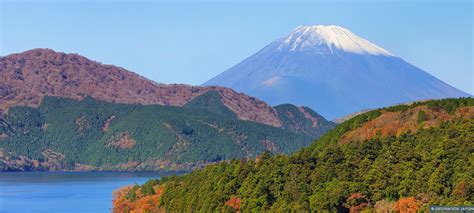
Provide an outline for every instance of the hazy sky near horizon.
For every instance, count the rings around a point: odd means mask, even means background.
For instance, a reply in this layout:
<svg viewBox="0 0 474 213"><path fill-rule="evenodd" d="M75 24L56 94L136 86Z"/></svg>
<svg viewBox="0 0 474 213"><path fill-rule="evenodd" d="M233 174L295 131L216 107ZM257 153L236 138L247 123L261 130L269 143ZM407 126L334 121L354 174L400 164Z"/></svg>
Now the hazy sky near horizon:
<svg viewBox="0 0 474 213"><path fill-rule="evenodd" d="M63 52L80 54L94 60L123 67L160 83L182 83L198 85L233 66L274 40L287 35L298 25L339 25L391 52L461 90L474 94L473 47L473 4L471 0L419 1L397 0L383 1L246 1L154 1L62 0L31 1L19 0L0 0L0 56L36 48L49 48Z"/></svg>

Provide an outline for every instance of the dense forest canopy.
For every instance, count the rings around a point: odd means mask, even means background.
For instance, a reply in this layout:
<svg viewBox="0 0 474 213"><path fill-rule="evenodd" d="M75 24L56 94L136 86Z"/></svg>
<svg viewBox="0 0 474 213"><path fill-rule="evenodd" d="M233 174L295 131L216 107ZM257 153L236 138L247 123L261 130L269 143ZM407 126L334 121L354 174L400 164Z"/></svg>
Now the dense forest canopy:
<svg viewBox="0 0 474 213"><path fill-rule="evenodd" d="M460 98L421 102L371 111L357 116L341 124L308 147L288 156L284 155L275 155L265 152L254 160L237 160L211 165L183 176L166 177L160 180L152 180L142 186L126 187L117 191L115 195L114 206L116 211L140 210L203 211L242 211L246 212L277 211L347 211L374 210L386 212L390 210L407 211L425 210L430 205L474 205L474 98Z"/></svg>
<svg viewBox="0 0 474 213"><path fill-rule="evenodd" d="M255 122L238 119L236 115L223 104L218 93L213 90L194 99L182 107L157 105L122 104L99 101L88 97L81 101L71 99L47 96L38 108L20 106L10 108L4 119L0 118L0 170L177 170L187 170L201 165L230 159L253 158L263 151L267 150L277 153L290 153L308 145L321 134L333 128L335 124L319 117L317 125L312 125L312 121L297 110L292 112L295 116L291 119L281 119L285 126L280 128ZM313 110L306 110L315 116L319 116ZM285 110L278 110L283 114L287 114ZM297 107L290 105L289 110Z"/></svg>

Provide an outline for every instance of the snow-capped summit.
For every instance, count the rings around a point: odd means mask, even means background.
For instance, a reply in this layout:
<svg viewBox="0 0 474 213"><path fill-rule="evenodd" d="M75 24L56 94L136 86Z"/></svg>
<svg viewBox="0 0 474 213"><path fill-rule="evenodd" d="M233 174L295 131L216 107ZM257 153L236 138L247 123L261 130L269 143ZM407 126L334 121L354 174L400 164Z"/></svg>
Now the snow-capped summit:
<svg viewBox="0 0 474 213"><path fill-rule="evenodd" d="M306 50L313 51L316 53L325 53L325 51L333 52L333 47L347 52L380 55L392 55L390 52L354 34L347 29L339 26L331 25L327 26L323 25L316 25L314 26L299 26L293 30L290 35L282 39L281 45L277 48L281 50L298 51L302 51Z"/></svg>
<svg viewBox="0 0 474 213"><path fill-rule="evenodd" d="M342 27L332 25L328 26L300 26L293 30L289 35L272 42L261 50L228 70L209 80L203 85L216 85L228 87L233 89L261 99L272 105L288 103L299 105L309 106L325 117L331 119L340 117L363 110L387 106L400 103L419 100L466 96L470 95L449 85L426 72L410 64L398 57Z"/></svg>

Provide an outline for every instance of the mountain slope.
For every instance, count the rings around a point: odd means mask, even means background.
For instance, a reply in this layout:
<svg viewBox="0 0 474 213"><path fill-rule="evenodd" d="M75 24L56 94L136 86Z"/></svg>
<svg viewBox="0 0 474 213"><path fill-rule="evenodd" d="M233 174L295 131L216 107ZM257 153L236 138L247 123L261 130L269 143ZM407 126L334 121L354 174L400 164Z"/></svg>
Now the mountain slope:
<svg viewBox="0 0 474 213"><path fill-rule="evenodd" d="M289 120L285 110L274 108L259 100L223 87L199 87L184 85L166 85L155 83L125 69L92 61L76 54L58 53L48 49L37 49L0 58L0 77L5 80L0 82L0 153L1 169L6 170L156 170L162 167L176 169L189 168L208 162L213 162L226 159L252 157L265 150L288 153L308 144L311 139L316 138L336 125L308 108L300 107L305 114Z"/></svg>
<svg viewBox="0 0 474 213"><path fill-rule="evenodd" d="M329 122L324 118L320 115L311 109L307 107L297 107L293 105L289 104L284 104L273 107L277 110L280 119L282 123L282 128L286 130L305 135L308 135L316 138L321 136L326 132L334 128L335 126L334 122Z"/></svg>
<svg viewBox="0 0 474 213"><path fill-rule="evenodd" d="M241 120L220 102L210 102L206 100L216 100L221 97L216 91L211 91L198 97L183 107L156 105L121 104L98 101L88 97L80 101L72 99L46 96L38 108L20 106L10 108L4 119L0 118L0 171L21 170L139 170L175 170L188 169L208 163L231 159L253 158L260 153L267 150L277 153L290 153L309 144L319 134L332 128L332 123L329 122L316 132L310 128L305 128L306 132L300 132L290 125L285 125L288 129L279 128L254 122ZM309 119L306 123L313 122Z"/></svg>
<svg viewBox="0 0 474 213"><path fill-rule="evenodd" d="M200 87L177 84L167 85L155 83L136 74L119 67L101 64L76 54L68 54L56 52L48 49L35 49L21 53L9 55L0 58L0 108L0 114L5 112L12 106L38 106L44 96L57 96L80 100L88 96L100 100L119 103L134 104L156 104L176 106L182 106L194 98L209 91L216 91L221 97L222 103L232 111L242 120L247 120L270 125L277 127L282 126L275 110L264 102L223 87Z"/></svg>
<svg viewBox="0 0 474 213"><path fill-rule="evenodd" d="M329 119L338 118L358 111L377 108L411 101L455 97L465 97L469 95L439 80L422 70L406 62L402 59L352 33L347 29L336 26L300 26L291 32L289 36L277 40L271 43L258 52L226 71L208 81L204 85L216 85L228 87L261 99L272 105L288 103L307 106L311 107Z"/></svg>
<svg viewBox="0 0 474 213"><path fill-rule="evenodd" d="M312 212L317 211L341 212L366 210L380 212L406 212L427 211L428 205L472 205L474 185L474 169L472 163L472 151L474 147L474 99L470 98L420 102L409 105L402 105L366 112L342 123L315 142L309 147L289 156L270 156L267 152L254 160L231 161L209 166L186 175L152 180L141 186L125 187L114 193L114 207L118 212L124 209L137 210L168 210L244 212L257 211L281 212L290 211Z"/></svg>
<svg viewBox="0 0 474 213"><path fill-rule="evenodd" d="M222 100L217 91L210 91L193 99L184 105L184 108L195 109L204 110L208 112L224 116L227 118L237 119L237 118L236 114L227 108L222 102Z"/></svg>

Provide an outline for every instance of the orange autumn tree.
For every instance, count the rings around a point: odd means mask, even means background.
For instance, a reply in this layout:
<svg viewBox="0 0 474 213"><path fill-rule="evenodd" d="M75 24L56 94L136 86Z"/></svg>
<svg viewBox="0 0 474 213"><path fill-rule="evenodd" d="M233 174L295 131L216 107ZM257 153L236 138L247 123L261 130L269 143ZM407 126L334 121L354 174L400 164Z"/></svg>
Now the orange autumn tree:
<svg viewBox="0 0 474 213"><path fill-rule="evenodd" d="M395 210L401 213L415 213L420 207L420 205L418 201L413 197L408 197L406 198L402 198L398 200L395 206Z"/></svg>
<svg viewBox="0 0 474 213"><path fill-rule="evenodd" d="M164 190L162 186L157 185L153 187L155 194L146 194L142 193L141 189L133 186L129 186L123 187L113 192L113 212L116 213L128 212L131 213L156 212L164 212L164 210L159 208L159 201L162 194ZM129 198L131 194L133 194L133 198Z"/></svg>
<svg viewBox="0 0 474 213"><path fill-rule="evenodd" d="M241 210L240 209L240 205L241 201L240 198L236 197L237 196L233 196L227 201L226 201L225 205L226 205L232 208L237 211Z"/></svg>
<svg viewBox="0 0 474 213"><path fill-rule="evenodd" d="M157 186L153 189L155 190L155 194L151 195L143 195L139 192L140 193L139 197L135 202L135 207L131 213L134 212L138 212L136 213L143 212L164 212L164 210L163 210L158 207L159 203L159 199L162 193L163 193L163 189L161 186ZM140 190L141 189L137 190L140 191Z"/></svg>
<svg viewBox="0 0 474 213"><path fill-rule="evenodd" d="M127 193L134 187L130 185L127 186L125 186L113 191L112 193L113 199L113 212L125 212L130 211L131 207L130 201L126 198Z"/></svg>
<svg viewBox="0 0 474 213"><path fill-rule="evenodd" d="M368 207L369 203L366 196L365 196L361 193L354 193L350 195L346 200L345 206L348 208L350 212L359 212L363 210Z"/></svg>

